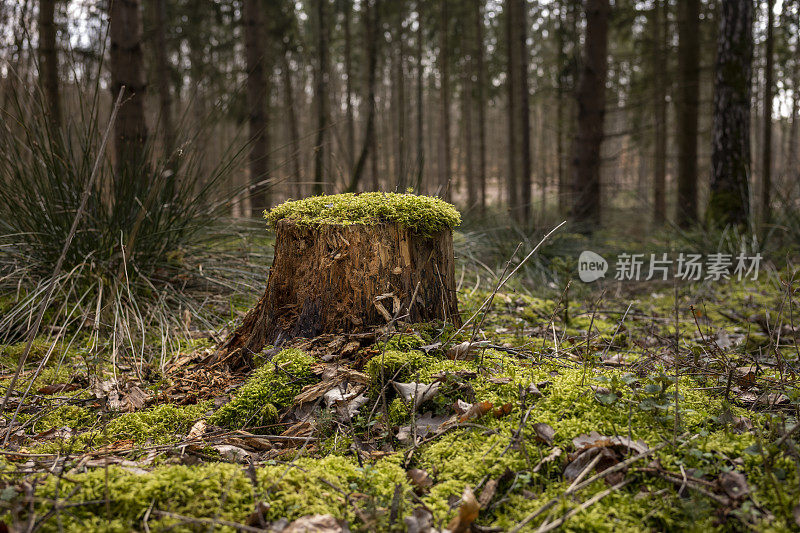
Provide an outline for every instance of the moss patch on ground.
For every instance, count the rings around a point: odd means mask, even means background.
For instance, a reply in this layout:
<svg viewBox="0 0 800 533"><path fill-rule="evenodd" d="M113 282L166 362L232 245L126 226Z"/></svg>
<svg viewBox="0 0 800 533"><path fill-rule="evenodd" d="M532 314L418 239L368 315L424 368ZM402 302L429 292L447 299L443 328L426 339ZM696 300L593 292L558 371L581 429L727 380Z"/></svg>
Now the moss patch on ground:
<svg viewBox="0 0 800 533"><path fill-rule="evenodd" d="M298 223L312 225L337 224L360 224L369 225L390 222L396 223L422 235L431 235L445 229L458 226L461 221L460 214L454 206L437 198L410 194L372 192L356 194L351 193L317 196L294 201L287 201L265 212L265 218L273 225L282 219L290 219Z"/></svg>
<svg viewBox="0 0 800 533"><path fill-rule="evenodd" d="M249 476L241 466L229 464L208 464L196 466L161 466L146 474L135 473L116 466L75 474L59 480L54 476L49 477L41 489L42 498L36 508L39 517L53 509L53 500L69 494L69 502L82 502L52 517L42 524L44 531L92 531L119 532L144 529L145 515L151 530L195 531L201 529L195 524L181 524L179 519L162 516L159 511L195 518L244 522L255 508L256 500L267 504L264 518L269 521L285 518L292 520L308 514L330 514L353 523L358 521L358 515L372 518L372 526L387 530L393 498L397 489L399 497L397 511L401 517L409 512L410 487L404 471L394 458L360 466L354 459L333 456L324 458L301 458L290 465L276 464L259 467ZM233 528L217 525L214 531L234 531Z"/></svg>
<svg viewBox="0 0 800 533"><path fill-rule="evenodd" d="M289 405L302 388L315 380L310 368L316 359L300 350L294 349L286 349L275 355L272 360L257 369L237 392L234 398L214 413L210 420L213 424L239 429L246 427L255 427L267 425L275 421L279 410Z"/></svg>

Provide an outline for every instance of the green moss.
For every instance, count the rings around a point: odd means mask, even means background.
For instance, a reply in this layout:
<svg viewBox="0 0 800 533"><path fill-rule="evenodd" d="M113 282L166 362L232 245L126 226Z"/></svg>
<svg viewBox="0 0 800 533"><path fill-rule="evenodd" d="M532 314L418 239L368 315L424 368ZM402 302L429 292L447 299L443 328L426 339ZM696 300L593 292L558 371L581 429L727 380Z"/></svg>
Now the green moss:
<svg viewBox="0 0 800 533"><path fill-rule="evenodd" d="M409 351L387 350L370 359L365 366L365 371L370 377L373 383L380 384L389 381L398 381L402 382L409 381L420 368L429 360L422 352L416 351Z"/></svg>
<svg viewBox="0 0 800 533"><path fill-rule="evenodd" d="M460 215L454 206L437 198L410 194L373 192L357 194L350 193L327 196L317 196L295 201L287 201L264 213L266 218L272 225L282 219L289 218L299 223L312 225L333 224L373 224L389 222L395 222L421 235L431 235L445 229L458 226L461 220Z"/></svg>
<svg viewBox="0 0 800 533"><path fill-rule="evenodd" d="M64 405L57 408L35 421L28 432L37 433L49 430L55 428L68 427L74 430L82 429L90 427L97 420L97 416L90 410L84 407L72 405ZM20 422L25 422L30 419L32 415L20 414L18 418Z"/></svg>
<svg viewBox="0 0 800 533"><path fill-rule="evenodd" d="M238 466L229 464L212 464L200 466L173 466L157 468L150 474L136 474L112 465L106 470L101 468L63 478L58 483L55 477L48 478L40 494L52 499L59 495L63 498L68 495L71 502L85 503L71 508L69 512L62 512L58 518L54 516L43 524L43 531L90 531L123 532L143 529L142 520L148 507L191 517L243 521L253 509L253 486ZM164 520L153 514L147 522L151 530L194 531L198 528L185 525L172 530L169 526L179 523L172 519ZM41 501L37 509L39 516L52 509L52 503ZM231 529L215 528L222 531Z"/></svg>
<svg viewBox="0 0 800 533"><path fill-rule="evenodd" d="M279 410L289 405L302 388L315 380L310 367L316 360L300 350L288 349L280 352L268 363L256 370L231 401L220 408L209 420L215 424L235 428L264 426L275 421Z"/></svg>
<svg viewBox="0 0 800 533"><path fill-rule="evenodd" d="M352 459L332 456L320 459L302 458L289 465L274 465L258 468L255 472L255 486L240 466L229 464L211 464L192 466L162 466L146 474L136 474L116 466L68 476L58 481L55 476L48 477L37 493L37 514L41 517L53 508L52 499L68 496L71 503L79 503L57 517L53 516L42 524L44 531L121 531L141 530L143 517L149 508L195 518L217 519L243 523L254 509L256 489L260 500L268 505L264 518L269 521L285 518L292 520L308 514L330 514L358 525L367 516L374 527L387 528L395 487L400 486L398 512L401 519L410 509L410 488L403 469L398 465L399 458L389 458L361 467ZM180 524L175 531L193 531L206 529L151 514L148 524L152 531L173 530L170 526ZM232 529L217 526L214 531L232 531Z"/></svg>
<svg viewBox="0 0 800 533"><path fill-rule="evenodd" d="M155 444L163 444L173 441L176 437L184 435L188 432L192 425L210 409L212 402L203 402L197 405L183 406L177 406L166 404L136 412L123 414L109 422L104 431L104 436L100 441L110 441L131 439L137 444L143 444L147 442Z"/></svg>
<svg viewBox="0 0 800 533"><path fill-rule="evenodd" d="M399 333L390 337L387 340L377 343L377 348L384 350L403 351L417 350L426 344L426 341L419 335L415 333Z"/></svg>
<svg viewBox="0 0 800 533"><path fill-rule="evenodd" d="M304 515L329 514L345 519L352 523L360 521L352 506L344 500L344 494L359 494L353 501L361 510L362 516L372 514L379 524L388 525L388 514L396 486L400 486L399 512L402 517L408 510L409 485L404 470L398 465L402 458L397 456L381 460L372 465L367 464L362 468L351 458L331 456L320 459L300 458L292 466L272 466L257 470L257 478L266 495L265 500L270 506L267 518L274 520L284 517L291 519Z"/></svg>

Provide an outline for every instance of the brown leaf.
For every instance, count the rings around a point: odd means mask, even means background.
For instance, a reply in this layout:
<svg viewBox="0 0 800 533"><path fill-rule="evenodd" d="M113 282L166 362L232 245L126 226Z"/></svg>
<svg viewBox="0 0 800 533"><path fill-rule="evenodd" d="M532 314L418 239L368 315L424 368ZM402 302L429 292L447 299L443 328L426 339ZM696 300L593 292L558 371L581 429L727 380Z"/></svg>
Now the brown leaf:
<svg viewBox="0 0 800 533"><path fill-rule="evenodd" d="M447 529L453 533L464 533L470 530L471 526L478 516L480 508L480 505L469 486L464 489L459 508L458 513L449 523Z"/></svg>
<svg viewBox="0 0 800 533"><path fill-rule="evenodd" d="M475 351L477 347L475 343L470 343L469 341L465 341L448 349L447 354L447 358L455 360L465 360L469 359L473 356Z"/></svg>
<svg viewBox="0 0 800 533"><path fill-rule="evenodd" d="M421 491L423 491L429 488L434 484L427 472L425 470L414 468L407 471L407 476L412 485Z"/></svg>
<svg viewBox="0 0 800 533"><path fill-rule="evenodd" d="M566 481L573 481L584 471L599 453L602 456L595 466L599 472L619 462L614 452L608 448L602 447L596 447L590 448L578 453L575 457L565 469L563 474Z"/></svg>
<svg viewBox="0 0 800 533"><path fill-rule="evenodd" d="M483 401L472 404L458 419L458 422L461 423L465 422L469 420L480 418L488 412L493 408L493 402Z"/></svg>
<svg viewBox="0 0 800 533"><path fill-rule="evenodd" d="M536 423L532 426L535 433L535 437L537 441L542 442L548 445L552 445L555 433L554 429L550 425L546 423Z"/></svg>
<svg viewBox="0 0 800 533"><path fill-rule="evenodd" d="M497 418L501 418L511 413L512 409L512 403L506 403L494 410L493 414Z"/></svg>
<svg viewBox="0 0 800 533"><path fill-rule="evenodd" d="M411 515L407 516L403 519L405 525L408 533L428 533L432 531L433 517L432 513L424 507L420 506L415 508Z"/></svg>
<svg viewBox="0 0 800 533"><path fill-rule="evenodd" d="M205 433L207 426L205 420L200 420L194 424L190 430L187 436L187 440L200 440Z"/></svg>
<svg viewBox="0 0 800 533"><path fill-rule="evenodd" d="M414 382L408 383L392 382L393 386L406 403L413 403L413 408L416 410L425 402L433 398L438 394L440 386L438 382L427 384Z"/></svg>
<svg viewBox="0 0 800 533"><path fill-rule="evenodd" d="M80 389L79 385L72 383L65 384L53 384L47 385L37 390L38 394L48 395L57 393L62 392L68 392Z"/></svg>
<svg viewBox="0 0 800 533"><path fill-rule="evenodd" d="M493 498L497 490L499 483L499 479L492 479L488 481L478 497L478 502L481 508L486 509Z"/></svg>
<svg viewBox="0 0 800 533"><path fill-rule="evenodd" d="M745 476L741 472L735 471L731 471L729 472L723 472L719 477L719 485L731 499L741 499L746 497L751 492Z"/></svg>
<svg viewBox="0 0 800 533"><path fill-rule="evenodd" d="M637 454L644 453L650 449L645 442L641 440L634 441L628 437L622 436L605 436L601 435L594 430L588 434L583 434L573 439L573 444L578 451L582 451L594 447L616 447L630 450Z"/></svg>
<svg viewBox="0 0 800 533"><path fill-rule="evenodd" d="M289 524L281 533L343 533L350 530L345 525L333 516L329 514L323 515L317 515L300 517Z"/></svg>
<svg viewBox="0 0 800 533"><path fill-rule="evenodd" d="M433 417L431 413L429 412L415 419L415 425L414 429L416 433L417 438L423 438L429 434L434 433L440 429L449 419L442 416ZM399 428L396 438L400 441L406 444L411 443L413 431L411 426L407 425Z"/></svg>

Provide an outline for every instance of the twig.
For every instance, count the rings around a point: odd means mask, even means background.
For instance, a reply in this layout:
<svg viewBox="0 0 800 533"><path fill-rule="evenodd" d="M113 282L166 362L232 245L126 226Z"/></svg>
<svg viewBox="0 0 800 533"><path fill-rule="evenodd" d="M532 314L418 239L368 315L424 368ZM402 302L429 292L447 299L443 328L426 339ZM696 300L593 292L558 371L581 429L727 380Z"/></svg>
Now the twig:
<svg viewBox="0 0 800 533"><path fill-rule="evenodd" d="M541 246L549 237L564 225L567 221L563 221L545 235L539 242L511 272L497 284L496 288L490 296L486 298L483 303L475 313L455 332L451 336L443 345L447 344L467 327L489 303L490 304L496 294L506 283L530 258Z"/></svg>
<svg viewBox="0 0 800 533"><path fill-rule="evenodd" d="M537 530L537 533L546 533L561 526L575 515L580 512L586 509L608 495L630 483L632 479L627 479L595 495L581 504L581 505L573 509L557 520L543 525Z"/></svg>

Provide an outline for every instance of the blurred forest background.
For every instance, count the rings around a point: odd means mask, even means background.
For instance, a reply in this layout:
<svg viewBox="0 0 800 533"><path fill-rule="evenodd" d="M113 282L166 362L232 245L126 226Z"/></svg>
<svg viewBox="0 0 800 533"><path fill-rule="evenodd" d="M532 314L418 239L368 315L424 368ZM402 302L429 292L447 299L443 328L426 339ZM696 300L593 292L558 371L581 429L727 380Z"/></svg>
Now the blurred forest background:
<svg viewBox="0 0 800 533"><path fill-rule="evenodd" d="M263 209L288 198L350 190L414 190L451 199L469 214L506 213L530 228L566 215L590 225L622 219L633 233L673 222L684 228L711 218L724 223L768 223L772 207L791 208L799 196L798 86L800 82L800 0L614 0L392 0L114 0L3 0L0 6L0 107L6 118L5 134L31 125L28 98L33 94L49 124L103 129L120 87L126 87L111 143L115 165L147 151L150 162L162 158L171 169L190 153L197 187L216 179L213 195L233 217L259 216ZM149 173L158 182L165 174Z"/></svg>

